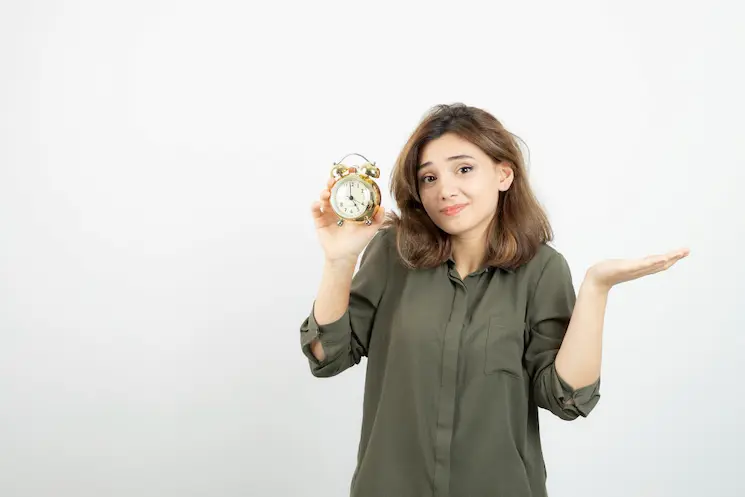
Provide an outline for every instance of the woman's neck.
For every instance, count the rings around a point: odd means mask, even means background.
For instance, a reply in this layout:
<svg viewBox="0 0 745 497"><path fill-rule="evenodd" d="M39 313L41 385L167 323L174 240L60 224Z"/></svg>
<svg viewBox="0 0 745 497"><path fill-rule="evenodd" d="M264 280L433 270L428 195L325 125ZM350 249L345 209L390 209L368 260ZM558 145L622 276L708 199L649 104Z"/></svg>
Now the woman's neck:
<svg viewBox="0 0 745 497"><path fill-rule="evenodd" d="M485 234L481 233L471 234L456 235L451 238L452 257L455 262L456 268L462 278L482 267L485 258L486 252Z"/></svg>

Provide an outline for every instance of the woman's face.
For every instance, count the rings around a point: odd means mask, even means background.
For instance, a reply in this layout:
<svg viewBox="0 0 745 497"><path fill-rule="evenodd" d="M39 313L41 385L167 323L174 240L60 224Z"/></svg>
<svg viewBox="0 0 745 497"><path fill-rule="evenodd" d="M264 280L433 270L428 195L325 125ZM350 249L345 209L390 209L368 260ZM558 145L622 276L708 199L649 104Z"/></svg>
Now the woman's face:
<svg viewBox="0 0 745 497"><path fill-rule="evenodd" d="M514 177L511 168L505 163L495 163L474 144L452 133L448 133L430 142L422 149L420 164L417 174L419 193L425 210L434 223L445 232L455 237L475 235L483 235L495 213L500 192L505 191L510 187Z"/></svg>

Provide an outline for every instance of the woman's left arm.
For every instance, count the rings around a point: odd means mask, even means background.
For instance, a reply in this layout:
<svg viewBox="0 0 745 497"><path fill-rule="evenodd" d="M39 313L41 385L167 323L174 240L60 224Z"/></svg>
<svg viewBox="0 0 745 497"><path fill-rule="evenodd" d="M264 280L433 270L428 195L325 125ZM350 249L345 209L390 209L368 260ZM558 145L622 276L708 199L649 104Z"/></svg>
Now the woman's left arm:
<svg viewBox="0 0 745 497"><path fill-rule="evenodd" d="M626 260L614 259L603 261L589 268L580 287L567 331L555 360L556 373L573 388L578 389L592 384L599 379L601 367L603 325L609 292L614 285L666 270L679 260L687 256L690 252L686 247L660 255L654 255L639 259Z"/></svg>

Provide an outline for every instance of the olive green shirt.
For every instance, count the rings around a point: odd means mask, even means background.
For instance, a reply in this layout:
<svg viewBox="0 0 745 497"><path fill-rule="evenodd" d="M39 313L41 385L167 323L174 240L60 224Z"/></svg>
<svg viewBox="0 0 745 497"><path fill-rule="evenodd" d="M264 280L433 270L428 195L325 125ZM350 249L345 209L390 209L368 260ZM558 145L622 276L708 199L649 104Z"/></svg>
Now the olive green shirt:
<svg viewBox="0 0 745 497"><path fill-rule="evenodd" d="M395 245L395 228L385 228L376 233L361 257L359 271L353 276L349 305L344 315L335 322L318 326L312 310L300 327L301 348L315 377L333 377L367 357L361 436L350 496L358 497L546 497L546 472L540 443L538 408L543 408L566 420L588 415L599 399L599 378L594 384L575 390L558 376L554 361L565 334L576 299L568 263L558 251L544 243L532 260L515 270L485 267L461 279L452 259L434 269L408 269L400 262ZM310 343L319 337L327 357L321 363L311 354Z"/></svg>

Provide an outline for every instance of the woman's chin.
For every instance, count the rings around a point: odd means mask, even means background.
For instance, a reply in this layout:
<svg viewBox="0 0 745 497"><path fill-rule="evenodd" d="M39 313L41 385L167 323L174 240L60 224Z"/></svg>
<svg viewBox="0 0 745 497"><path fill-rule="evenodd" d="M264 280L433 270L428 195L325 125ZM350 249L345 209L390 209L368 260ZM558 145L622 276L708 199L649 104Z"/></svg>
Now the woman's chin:
<svg viewBox="0 0 745 497"><path fill-rule="evenodd" d="M455 218L438 219L435 223L441 230L451 236L457 236L467 232L473 228L472 223L468 223L465 219L454 217Z"/></svg>

